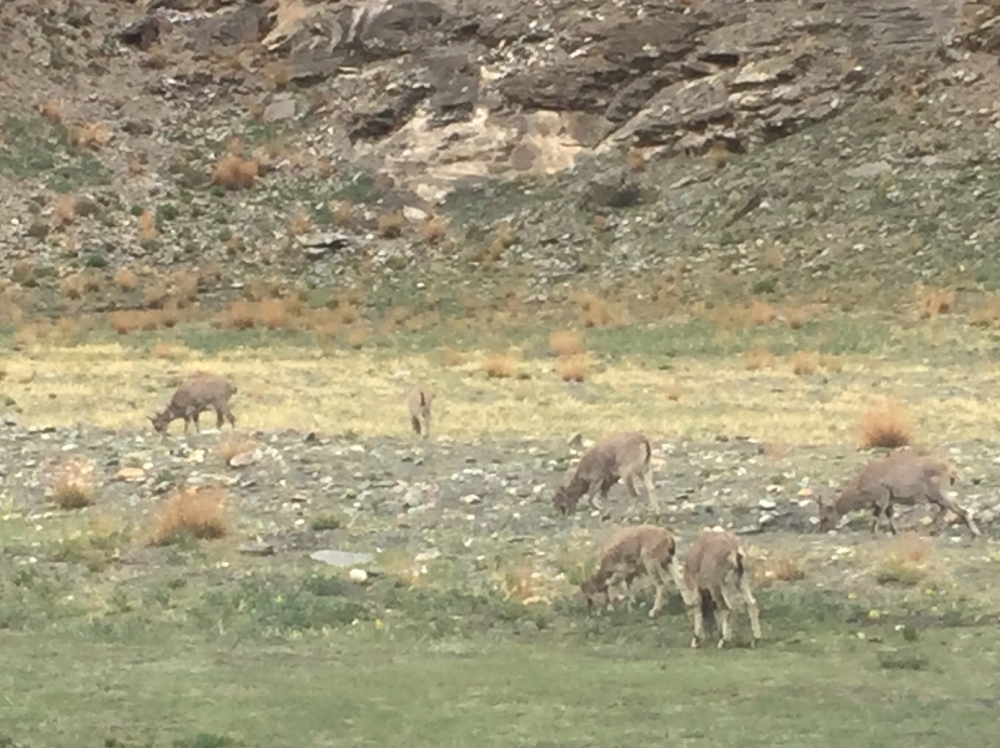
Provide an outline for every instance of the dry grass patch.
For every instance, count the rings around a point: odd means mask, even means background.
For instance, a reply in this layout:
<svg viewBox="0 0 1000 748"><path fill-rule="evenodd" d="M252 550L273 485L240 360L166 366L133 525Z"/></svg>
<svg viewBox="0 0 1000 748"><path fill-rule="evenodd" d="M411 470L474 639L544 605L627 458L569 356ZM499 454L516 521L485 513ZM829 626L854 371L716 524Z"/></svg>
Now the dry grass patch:
<svg viewBox="0 0 1000 748"><path fill-rule="evenodd" d="M402 235L402 232L407 222L404 214L400 211L396 211L379 215L377 221L377 232L380 237L385 238L397 238Z"/></svg>
<svg viewBox="0 0 1000 748"><path fill-rule="evenodd" d="M831 373L838 373L842 371L844 367L844 362L843 357L830 354L825 354L820 356L819 363L822 368Z"/></svg>
<svg viewBox="0 0 1000 748"><path fill-rule="evenodd" d="M483 368L488 378L508 378L512 376L516 369L516 360L508 354L502 353L496 353L488 355L483 363Z"/></svg>
<svg viewBox="0 0 1000 748"><path fill-rule="evenodd" d="M354 207L348 200L334 200L329 203L328 208L332 223L336 226L343 228L351 226L354 222Z"/></svg>
<svg viewBox="0 0 1000 748"><path fill-rule="evenodd" d="M710 167L717 170L724 168L727 163L729 152L725 144L716 142L705 152L705 158Z"/></svg>
<svg viewBox="0 0 1000 748"><path fill-rule="evenodd" d="M157 341L149 348L149 354L152 358L164 360L179 361L187 358L190 354L190 350L184 344L179 344L169 343L165 341Z"/></svg>
<svg viewBox="0 0 1000 748"><path fill-rule="evenodd" d="M246 330L251 329L255 326L257 319L257 312L253 303L243 300L236 300L223 310L214 322L215 326L223 329Z"/></svg>
<svg viewBox="0 0 1000 748"><path fill-rule="evenodd" d="M441 353L441 364L445 367L453 367L461 365L463 361L463 357L460 351L452 348L445 348Z"/></svg>
<svg viewBox="0 0 1000 748"><path fill-rule="evenodd" d="M219 160L214 168L211 178L212 185L220 186L230 191L252 189L259 172L259 163L256 159L246 160L233 153L228 153Z"/></svg>
<svg viewBox="0 0 1000 748"><path fill-rule="evenodd" d="M292 236L298 236L308 233L312 228L312 223L309 213L300 205L291 219L288 226L289 232Z"/></svg>
<svg viewBox="0 0 1000 748"><path fill-rule="evenodd" d="M418 230L420 236L423 241L428 244L435 245L439 244L444 238L446 234L446 222L441 216L429 216L420 223Z"/></svg>
<svg viewBox="0 0 1000 748"><path fill-rule="evenodd" d="M903 586L915 586L927 578L931 573L934 560L932 547L927 540L913 532L904 532L885 541L881 555L874 568L874 577L879 584L895 584Z"/></svg>
<svg viewBox="0 0 1000 748"><path fill-rule="evenodd" d="M225 466L233 466L233 460L238 457L251 454L257 449L257 444L254 440L238 435L228 435L222 439L219 449Z"/></svg>
<svg viewBox="0 0 1000 748"><path fill-rule="evenodd" d="M43 118L47 120L52 126L57 126L63 123L65 116L65 106L62 100L51 98L39 105L39 112Z"/></svg>
<svg viewBox="0 0 1000 748"><path fill-rule="evenodd" d="M954 306L955 298L955 291L951 288L930 287L921 285L916 288L915 295L918 314L921 319L935 319L938 315L951 312Z"/></svg>
<svg viewBox="0 0 1000 748"><path fill-rule="evenodd" d="M679 401L686 391L684 387L677 382L670 382L664 386L663 393L667 400L674 402Z"/></svg>
<svg viewBox="0 0 1000 748"><path fill-rule="evenodd" d="M86 123L72 129L69 134L69 139L72 146L78 150L89 149L95 151L102 149L110 141L111 135L111 131L106 126L96 123Z"/></svg>
<svg viewBox="0 0 1000 748"><path fill-rule="evenodd" d="M126 292L134 290L138 283L138 278L133 270L126 268L121 268L114 274L113 278L114 282L119 289Z"/></svg>
<svg viewBox="0 0 1000 748"><path fill-rule="evenodd" d="M155 217L151 210L146 209L139 215L137 220L140 239L148 241L156 238L158 234Z"/></svg>
<svg viewBox="0 0 1000 748"><path fill-rule="evenodd" d="M776 582L789 582L800 581L806 578L808 572L804 557L800 555L781 554L769 557L763 565L761 581L765 584Z"/></svg>
<svg viewBox="0 0 1000 748"><path fill-rule="evenodd" d="M765 248L762 253L761 260L764 267L770 270L779 270L783 265L784 259L782 247L778 244L772 244Z"/></svg>
<svg viewBox="0 0 1000 748"><path fill-rule="evenodd" d="M606 300L589 291L582 291L571 295L571 299L578 307L583 325L588 328L595 327L606 327L619 326L624 323L623 315L619 307L613 305Z"/></svg>
<svg viewBox="0 0 1000 748"><path fill-rule="evenodd" d="M817 352L799 351L792 355L792 370L795 375L800 376L804 376L814 374L819 367L819 356Z"/></svg>
<svg viewBox="0 0 1000 748"><path fill-rule="evenodd" d="M370 335L369 330L365 327L355 327L348 333L347 340L349 346L357 350L362 348L367 341Z"/></svg>
<svg viewBox="0 0 1000 748"><path fill-rule="evenodd" d="M82 458L70 458L56 468L53 472L49 493L49 499L60 508L66 510L83 508L93 503L95 492L95 465L93 461Z"/></svg>
<svg viewBox="0 0 1000 748"><path fill-rule="evenodd" d="M546 600L546 592L543 574L535 570L530 558L512 562L502 561L492 576L504 600L515 599L525 604L529 604Z"/></svg>
<svg viewBox="0 0 1000 748"><path fill-rule="evenodd" d="M76 204L75 197L71 194L63 194L56 197L53 213L54 218L62 225L72 223L76 214Z"/></svg>
<svg viewBox="0 0 1000 748"><path fill-rule="evenodd" d="M566 356L561 356L555 361L554 370L564 382L583 382L590 368L591 362L590 354L585 353Z"/></svg>
<svg viewBox="0 0 1000 748"><path fill-rule="evenodd" d="M626 154L626 161L630 170L633 172L643 172L646 168L646 159L642 150L635 147L630 147Z"/></svg>
<svg viewBox="0 0 1000 748"><path fill-rule="evenodd" d="M777 313L773 305L765 301L758 299L753 299L747 310L747 314L751 322L755 325L764 325L769 324L775 320Z"/></svg>
<svg viewBox="0 0 1000 748"><path fill-rule="evenodd" d="M574 330L557 330L550 333L549 340L550 349L558 356L575 356L583 352L582 336Z"/></svg>
<svg viewBox="0 0 1000 748"><path fill-rule="evenodd" d="M224 488L188 486L176 491L165 500L153 517L149 544L156 546L169 545L185 535L200 539L217 539L225 536L229 530L226 515L226 504L228 500L228 493Z"/></svg>
<svg viewBox="0 0 1000 748"><path fill-rule="evenodd" d="M749 371L754 371L767 368L773 368L775 364L776 358L766 345L759 342L755 344L743 354L743 364L745 369Z"/></svg>
<svg viewBox="0 0 1000 748"><path fill-rule="evenodd" d="M895 448L909 445L912 440L912 424L905 405L897 399L887 398L868 406L860 416L857 427L860 446L865 449L878 447L887 448Z"/></svg>
<svg viewBox="0 0 1000 748"><path fill-rule="evenodd" d="M981 300L979 304L972 308L967 315L967 321L970 325L978 327L992 327L1000 324L1000 295L992 294L988 294Z"/></svg>

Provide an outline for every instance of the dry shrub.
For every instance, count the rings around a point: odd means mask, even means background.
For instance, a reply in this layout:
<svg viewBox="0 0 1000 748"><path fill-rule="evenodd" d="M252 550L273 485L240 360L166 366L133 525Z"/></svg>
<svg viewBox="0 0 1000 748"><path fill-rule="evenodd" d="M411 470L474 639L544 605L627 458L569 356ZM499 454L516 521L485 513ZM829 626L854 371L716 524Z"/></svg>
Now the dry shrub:
<svg viewBox="0 0 1000 748"><path fill-rule="evenodd" d="M377 232L380 237L385 238L396 238L402 235L402 231L406 224L406 219L402 211L395 211L395 212L380 214L377 220Z"/></svg>
<svg viewBox="0 0 1000 748"><path fill-rule="evenodd" d="M268 63L263 70L264 75L274 88L279 90L286 86L290 79L290 72L287 64L283 61L278 60Z"/></svg>
<svg viewBox="0 0 1000 748"><path fill-rule="evenodd" d="M236 300L224 309L216 321L216 326L225 329L245 330L253 328L256 322L256 310L253 304L244 300Z"/></svg>
<svg viewBox="0 0 1000 748"><path fill-rule="evenodd" d="M905 586L913 586L924 580L930 574L933 564L933 550L927 540L912 532L904 532L887 540L883 547L883 552L874 570L876 581L882 584L897 584Z"/></svg>
<svg viewBox="0 0 1000 748"><path fill-rule="evenodd" d="M151 210L147 209L142 212L138 218L139 235L141 240L151 240L156 238L158 232L157 231L155 217Z"/></svg>
<svg viewBox="0 0 1000 748"><path fill-rule="evenodd" d="M844 363L842 357L830 354L825 354L820 356L819 364L822 368L831 373L840 373L843 369Z"/></svg>
<svg viewBox="0 0 1000 748"><path fill-rule="evenodd" d="M800 329L813 318L813 313L810 308L803 306L794 306L784 308L782 317L791 329Z"/></svg>
<svg viewBox="0 0 1000 748"><path fill-rule="evenodd" d="M238 456L254 452L257 447L257 443L251 439L245 437L234 435L228 435L222 441L219 448L223 461L226 466L230 466L234 458Z"/></svg>
<svg viewBox="0 0 1000 748"><path fill-rule="evenodd" d="M685 394L685 390L678 382L671 382L664 386L664 395L669 401L676 402Z"/></svg>
<svg viewBox="0 0 1000 748"><path fill-rule="evenodd" d="M216 539L226 535L228 528L225 511L228 494L225 489L217 487L206 487L188 486L173 493L154 515L150 541L150 545L161 546L175 542L181 535L189 535L199 539Z"/></svg>
<svg viewBox="0 0 1000 748"><path fill-rule="evenodd" d="M110 313L108 316L108 322L118 335L123 335L141 328L143 324L142 312L134 310L119 310Z"/></svg>
<svg viewBox="0 0 1000 748"><path fill-rule="evenodd" d="M555 361L554 369L563 381L568 382L583 382L589 370L590 364L590 356L587 354L574 354L576 355L561 356Z"/></svg>
<svg viewBox="0 0 1000 748"><path fill-rule="evenodd" d="M53 473L49 495L50 499L60 508L65 510L82 508L90 505L94 499L94 491L95 465L93 461L82 458L70 458L56 468Z"/></svg>
<svg viewBox="0 0 1000 748"><path fill-rule="evenodd" d="M629 169L633 172L643 172L646 168L646 159L642 150L635 147L630 147L627 152L626 159Z"/></svg>
<svg viewBox="0 0 1000 748"><path fill-rule="evenodd" d="M557 330L550 333L549 340L549 344L552 351L559 357L579 355L583 351L581 335L574 330Z"/></svg>
<svg viewBox="0 0 1000 748"><path fill-rule="evenodd" d="M219 160L214 168L211 179L211 183L231 191L249 189L253 186L258 175L259 165L257 159L245 160L233 153L228 153Z"/></svg>
<svg viewBox="0 0 1000 748"><path fill-rule="evenodd" d="M507 378L513 375L516 368L516 361L512 356L502 353L494 353L486 357L483 364L483 368L488 378Z"/></svg>
<svg viewBox="0 0 1000 748"><path fill-rule="evenodd" d="M955 289L947 288L927 287L922 285L917 287L915 294L918 313L921 319L934 319L940 314L948 313L952 311L955 299Z"/></svg>
<svg viewBox="0 0 1000 748"><path fill-rule="evenodd" d="M705 156L706 160L711 167L718 170L723 168L727 162L729 153L725 144L716 141L706 152Z"/></svg>
<svg viewBox="0 0 1000 748"><path fill-rule="evenodd" d="M585 327L600 327L615 326L622 323L620 312L608 302L590 291L583 291L573 295L573 300L580 310L582 321Z"/></svg>
<svg viewBox="0 0 1000 748"><path fill-rule="evenodd" d="M84 293L85 287L83 275L78 273L64 278L61 282L61 289L64 296L69 299L74 300L80 299Z"/></svg>
<svg viewBox="0 0 1000 748"><path fill-rule="evenodd" d="M307 210L300 205L296 212L291 219L289 223L289 231L291 235L296 236L302 235L308 233L312 228L311 218Z"/></svg>
<svg viewBox="0 0 1000 748"><path fill-rule="evenodd" d="M306 325L321 341L329 340L337 336L344 328L343 322L337 314L332 310L326 308L322 308L312 312L309 316Z"/></svg>
<svg viewBox="0 0 1000 748"><path fill-rule="evenodd" d="M72 222L75 216L76 205L75 198L72 194L64 194L57 196L52 214L60 224L68 224Z"/></svg>
<svg viewBox="0 0 1000 748"><path fill-rule="evenodd" d="M542 574L535 571L529 558L516 563L501 563L493 576L500 592L505 600L515 599L523 603L527 604L544 600L544 590L541 584Z"/></svg>
<svg viewBox="0 0 1000 748"><path fill-rule="evenodd" d="M316 174L320 179L327 180L331 178L335 172L336 168L332 160L327 157L321 157L316 159L313 165Z"/></svg>
<svg viewBox="0 0 1000 748"><path fill-rule="evenodd" d="M72 345L79 342L82 330L80 322L69 317L59 316L53 324L52 331L58 342L64 345Z"/></svg>
<svg viewBox="0 0 1000 748"><path fill-rule="evenodd" d="M912 427L905 405L894 398L887 398L881 401L873 403L863 412L858 421L858 434L861 447L867 449L878 447L895 448L910 444L912 439Z"/></svg>
<svg viewBox="0 0 1000 748"><path fill-rule="evenodd" d="M357 321L360 317L360 309L354 302L346 298L341 298L338 302L335 312L343 325L350 325Z"/></svg>
<svg viewBox="0 0 1000 748"><path fill-rule="evenodd" d="M801 556L783 554L769 558L765 564L763 573L765 580L787 582L799 581L807 577L807 569Z"/></svg>
<svg viewBox="0 0 1000 748"><path fill-rule="evenodd" d="M761 257L762 263L765 268L772 270L779 270L783 265L784 260L782 247L777 244L772 244L765 248Z"/></svg>
<svg viewBox="0 0 1000 748"><path fill-rule="evenodd" d="M182 344L172 344L165 341L156 341L150 348L149 353L151 357L159 359L176 361L186 358L190 351L187 347Z"/></svg>
<svg viewBox="0 0 1000 748"><path fill-rule="evenodd" d="M113 279L118 288L124 291L131 291L136 287L138 280L135 272L127 268L120 268L114 275Z"/></svg>
<svg viewBox="0 0 1000 748"><path fill-rule="evenodd" d="M967 320L969 324L978 327L991 327L1000 324L1000 295L988 294L968 313Z"/></svg>
<svg viewBox="0 0 1000 748"><path fill-rule="evenodd" d="M369 332L367 328L363 327L357 327L352 329L347 338L348 345L355 349L361 349L369 336Z"/></svg>
<svg viewBox="0 0 1000 748"><path fill-rule="evenodd" d="M452 348L445 348L441 354L441 362L444 367L452 367L460 365L463 360L462 354L458 351Z"/></svg>
<svg viewBox="0 0 1000 748"><path fill-rule="evenodd" d="M334 200L329 203L328 208L332 223L336 226L343 228L348 227L354 222L354 207L348 200Z"/></svg>
<svg viewBox="0 0 1000 748"><path fill-rule="evenodd" d="M744 353L744 368L751 371L774 367L775 362L775 356L765 344L758 342Z"/></svg>
<svg viewBox="0 0 1000 748"><path fill-rule="evenodd" d="M291 326L291 315L286 305L285 300L276 298L270 298L259 302L256 306L256 317L260 324L270 330L275 330L281 328L286 328Z"/></svg>
<svg viewBox="0 0 1000 748"><path fill-rule="evenodd" d="M71 130L69 137L71 145L79 150L88 149L96 151L104 147L109 141L111 136L111 132L106 126L95 123L86 123Z"/></svg>
<svg viewBox="0 0 1000 748"><path fill-rule="evenodd" d="M765 325L773 322L777 315L774 306L767 302L759 299L754 299L748 308L747 313L750 320L756 325Z"/></svg>
<svg viewBox="0 0 1000 748"><path fill-rule="evenodd" d="M443 218L439 216L429 216L420 223L418 231L421 238L425 243L435 245L439 244L446 234L446 224Z"/></svg>
<svg viewBox="0 0 1000 748"><path fill-rule="evenodd" d="M809 351L799 351L792 355L792 372L798 376L810 375L816 372L819 367L819 357L818 353Z"/></svg>
<svg viewBox="0 0 1000 748"><path fill-rule="evenodd" d="M65 107L62 100L51 98L43 102L39 107L39 111L42 117L46 119L51 125L56 126L62 124L65 116Z"/></svg>

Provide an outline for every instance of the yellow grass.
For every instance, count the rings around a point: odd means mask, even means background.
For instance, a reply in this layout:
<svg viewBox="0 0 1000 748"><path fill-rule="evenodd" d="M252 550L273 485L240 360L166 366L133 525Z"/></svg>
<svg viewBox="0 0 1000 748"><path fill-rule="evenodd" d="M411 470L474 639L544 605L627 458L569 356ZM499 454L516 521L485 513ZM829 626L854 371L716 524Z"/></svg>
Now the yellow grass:
<svg viewBox="0 0 1000 748"><path fill-rule="evenodd" d="M58 507L65 510L82 508L91 504L94 499L94 480L95 466L92 461L80 458L70 458L55 468L51 480L49 497Z"/></svg>
<svg viewBox="0 0 1000 748"><path fill-rule="evenodd" d="M859 418L857 427L860 445L864 448L882 447L893 448L908 445L912 440L912 427L910 418L905 405L895 398L887 398L868 405Z"/></svg>
<svg viewBox="0 0 1000 748"><path fill-rule="evenodd" d="M563 381L570 382L582 382L587 376L590 366L590 358L589 354L584 353L565 356L561 356L555 361L554 369L558 375Z"/></svg>
<svg viewBox="0 0 1000 748"><path fill-rule="evenodd" d="M932 435L936 443L994 438L993 398L1000 381L998 370L936 361L932 364L884 362L873 371L864 357L845 357L845 370L825 386L826 398L816 399L815 383L795 376L787 367L755 372L745 370L739 356L724 360L677 357L672 360L675 370L684 372L684 396L675 402L661 395L669 381L662 372L625 357L589 374L588 381L602 396L586 401L551 373L551 358L517 359L517 374L530 377L513 387L510 379L484 377L485 351L465 351L464 361L442 368L440 351L423 354L384 353L377 349L323 351L318 347L230 349L215 357L195 349L185 350L185 366L227 375L240 386L232 407L247 429L294 428L332 433L349 430L366 435L398 435L400 427L395 403L400 395L394 373L402 370L434 390L447 393L448 411L437 419L436 433L458 439L499 431L528 436L564 437L577 431L601 433L631 422L662 438L686 435L694 439L713 439L720 434L738 434L781 443L842 444L853 442L858 414L869 408L872 388L887 381L900 383L897 395L910 403L913 429ZM150 389L165 390L169 367L146 350L120 344L84 342L69 348L35 345L5 354L4 393L19 403L23 424L69 426L80 421L100 427L140 429L143 412L162 405ZM942 399L938 393L950 390L958 394Z"/></svg>
<svg viewBox="0 0 1000 748"><path fill-rule="evenodd" d="M228 530L225 512L228 495L225 489L214 487L204 487L188 486L174 493L165 500L153 516L150 540L150 545L165 545L175 541L181 534L188 534L201 539L215 539L225 536Z"/></svg>
<svg viewBox="0 0 1000 748"><path fill-rule="evenodd" d="M796 375L803 376L815 373L819 366L820 357L816 352L804 351L797 351L792 358L792 370Z"/></svg>
<svg viewBox="0 0 1000 748"><path fill-rule="evenodd" d="M899 535L886 540L874 568L874 574L876 581L882 584L894 584L904 586L914 586L929 577L935 561L932 547L929 541L913 532L904 532Z"/></svg>
<svg viewBox="0 0 1000 748"><path fill-rule="evenodd" d="M571 330L557 330L550 333L549 340L550 349L558 356L572 356L581 353L583 349L582 344L582 339L579 333Z"/></svg>

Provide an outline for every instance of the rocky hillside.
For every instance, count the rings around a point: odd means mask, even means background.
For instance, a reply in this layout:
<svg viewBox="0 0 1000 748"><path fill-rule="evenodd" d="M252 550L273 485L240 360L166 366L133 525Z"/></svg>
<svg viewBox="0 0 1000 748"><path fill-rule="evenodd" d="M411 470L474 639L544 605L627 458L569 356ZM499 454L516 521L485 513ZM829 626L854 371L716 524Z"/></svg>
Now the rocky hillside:
<svg viewBox="0 0 1000 748"><path fill-rule="evenodd" d="M80 270L134 268L141 276L174 265L200 267L199 284L226 287L272 273L310 286L349 282L360 274L437 276L464 267L490 279L498 268L518 266L550 281L578 274L629 275L680 263L686 273L732 271L759 292L777 291L791 278L838 281L902 266L910 279L951 272L950 280L986 288L995 281L992 241L999 233L995 213L1000 35L996 3L850 0L673 2L438 0L367 2L156 0L128 4L99 0L9 0L0 11L2 134L0 150L0 268L34 296Z"/></svg>

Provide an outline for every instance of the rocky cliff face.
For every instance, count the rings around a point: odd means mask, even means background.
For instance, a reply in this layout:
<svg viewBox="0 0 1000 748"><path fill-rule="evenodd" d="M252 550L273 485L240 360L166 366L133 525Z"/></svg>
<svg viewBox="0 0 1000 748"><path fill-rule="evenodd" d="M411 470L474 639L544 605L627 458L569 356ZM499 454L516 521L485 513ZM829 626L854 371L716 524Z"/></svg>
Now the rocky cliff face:
<svg viewBox="0 0 1000 748"><path fill-rule="evenodd" d="M102 254L110 264L157 256L170 262L225 258L224 241L237 232L252 255L293 268L353 242L344 236L285 242L283 252L265 246L299 205L310 233L332 198L356 203L354 232L378 243L377 216L400 209L409 222L442 210L456 192L487 183L576 174L583 197L572 196L574 208L605 213L643 201L649 189L680 178L670 161L709 153L720 164L727 154L759 154L802 130L879 102L922 101L927 129L946 125L950 116L989 132L995 119L996 52L1000 47L996 3L851 0L737 0L666 2L475 0L364 2L153 0L147 3L11 0L0 11L3 65L4 143L0 164L6 220L0 236L9 246L4 262ZM214 166L226 149L253 159L257 186L228 200L218 216L208 196ZM134 230L135 217L165 201L173 203L143 240ZM739 178L721 194L738 192L746 213L765 199ZM638 185L616 165L628 162L637 173L647 164L664 171ZM52 206L54 193L74 196L73 216L61 218ZM233 224L223 233L206 227L228 220ZM288 253L303 243L316 252ZM495 198L482 211L497 212Z"/></svg>

